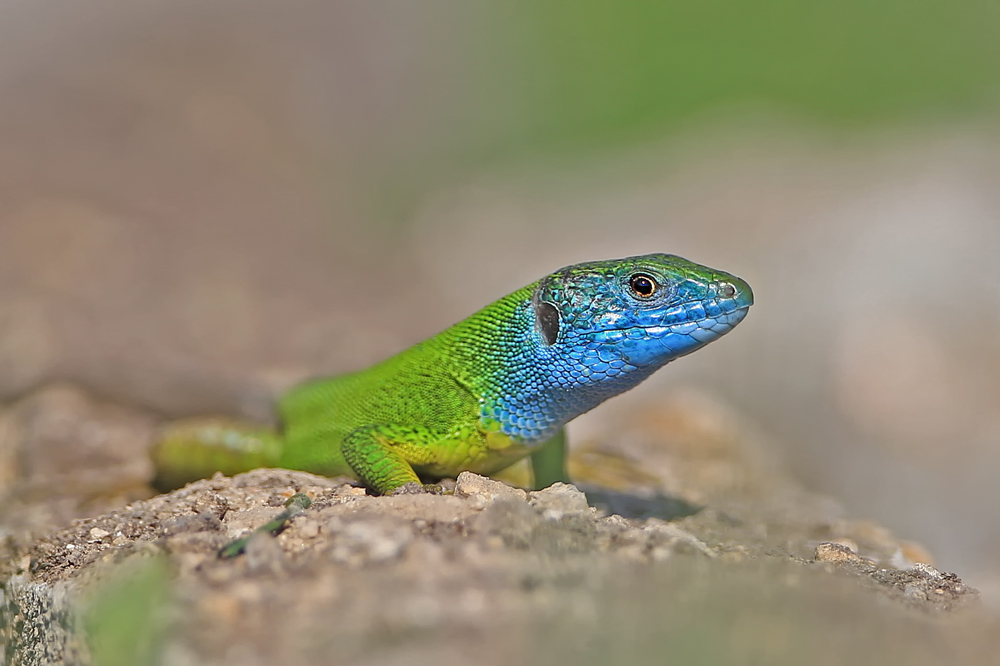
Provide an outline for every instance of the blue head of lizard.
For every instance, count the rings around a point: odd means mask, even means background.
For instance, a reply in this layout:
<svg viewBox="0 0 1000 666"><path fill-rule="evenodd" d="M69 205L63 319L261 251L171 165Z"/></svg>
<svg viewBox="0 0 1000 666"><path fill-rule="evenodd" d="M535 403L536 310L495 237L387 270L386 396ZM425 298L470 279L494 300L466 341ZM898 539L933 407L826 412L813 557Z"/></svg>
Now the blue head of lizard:
<svg viewBox="0 0 1000 666"><path fill-rule="evenodd" d="M726 333L742 320L754 299L749 285L732 275L694 263L674 255L653 254L619 260L584 263L562 269L540 281L532 300L539 331L548 346L559 348L570 358L579 361L582 371L588 375L617 376L615 371L657 367L696 350Z"/></svg>
<svg viewBox="0 0 1000 666"><path fill-rule="evenodd" d="M551 435L560 425L611 397L629 389L672 360L695 351L728 332L743 319L754 299L749 284L734 276L669 254L653 254L622 259L584 263L566 267L540 280L531 298L530 309L533 321L530 344L524 346L526 357L508 366L509 373L503 384L519 388L486 408L484 415L500 423L504 432L525 442L539 441Z"/></svg>

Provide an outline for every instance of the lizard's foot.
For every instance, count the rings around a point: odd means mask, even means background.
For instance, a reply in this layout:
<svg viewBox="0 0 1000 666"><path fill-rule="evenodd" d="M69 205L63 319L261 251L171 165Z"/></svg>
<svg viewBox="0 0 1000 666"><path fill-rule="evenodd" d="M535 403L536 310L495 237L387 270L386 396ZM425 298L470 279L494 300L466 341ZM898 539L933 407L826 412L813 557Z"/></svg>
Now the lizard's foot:
<svg viewBox="0 0 1000 666"><path fill-rule="evenodd" d="M422 484L415 482L409 482L394 489L387 494L387 496L407 495L416 494L429 494L440 495L444 493L444 488L439 484Z"/></svg>

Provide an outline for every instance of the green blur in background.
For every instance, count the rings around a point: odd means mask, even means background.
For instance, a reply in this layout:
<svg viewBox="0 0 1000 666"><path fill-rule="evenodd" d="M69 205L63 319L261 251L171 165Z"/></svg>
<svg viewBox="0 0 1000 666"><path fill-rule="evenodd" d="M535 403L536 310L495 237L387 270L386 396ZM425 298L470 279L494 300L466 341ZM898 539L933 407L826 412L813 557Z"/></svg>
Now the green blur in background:
<svg viewBox="0 0 1000 666"><path fill-rule="evenodd" d="M836 130L891 128L893 124L976 117L997 112L1000 93L1000 3L976 0L960 3L890 0L826 2L712 0L704 2L626 2L540 0L533 2L491 3L479 20L463 27L474 52L465 88L446 102L460 110L434 109L433 113L448 119L450 140L436 140L408 159L394 177L422 190L474 167L552 155L579 156L660 139L720 114L771 113ZM429 164L437 164L435 182L413 183L414 171L427 180Z"/></svg>

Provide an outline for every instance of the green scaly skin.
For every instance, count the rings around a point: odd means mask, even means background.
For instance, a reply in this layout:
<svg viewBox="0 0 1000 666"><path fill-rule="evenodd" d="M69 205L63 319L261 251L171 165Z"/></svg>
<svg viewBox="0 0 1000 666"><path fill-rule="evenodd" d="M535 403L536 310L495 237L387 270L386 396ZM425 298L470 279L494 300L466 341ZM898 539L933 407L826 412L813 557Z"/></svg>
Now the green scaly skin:
<svg viewBox="0 0 1000 666"><path fill-rule="evenodd" d="M633 387L661 366L714 340L740 322L752 302L752 291L740 278L670 255L657 254L569 266L518 290L437 335L366 370L302 384L280 399L278 406L284 431L280 433L216 419L198 419L169 425L154 453L161 486L174 487L217 471L232 474L263 466L276 466L332 476L351 475L382 494L416 483L454 476L463 470L490 475L531 454L536 488L566 480L564 424L608 398Z"/></svg>

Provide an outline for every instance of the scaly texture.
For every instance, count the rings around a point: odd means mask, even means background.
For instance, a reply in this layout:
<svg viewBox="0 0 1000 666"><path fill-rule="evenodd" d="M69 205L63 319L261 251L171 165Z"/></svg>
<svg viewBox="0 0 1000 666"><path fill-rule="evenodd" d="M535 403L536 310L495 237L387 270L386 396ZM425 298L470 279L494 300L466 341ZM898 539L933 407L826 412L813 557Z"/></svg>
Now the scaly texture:
<svg viewBox="0 0 1000 666"><path fill-rule="evenodd" d="M245 468L262 463L262 450L276 452L266 463L329 475L349 474L384 494L410 482L456 475L465 470L489 474L533 453L536 486L564 478L562 425L605 400L631 388L665 364L719 338L742 320L753 300L751 288L739 278L671 255L656 254L583 264L566 267L503 298L439 334L365 371L307 383L290 391L278 404L285 431L281 436L243 429L254 455ZM200 477L218 468L230 473L241 466L240 427L214 422L185 423L167 432L156 456L164 478L178 480ZM218 462L220 446L224 448L225 467ZM213 446L216 452L206 453L200 449Z"/></svg>

